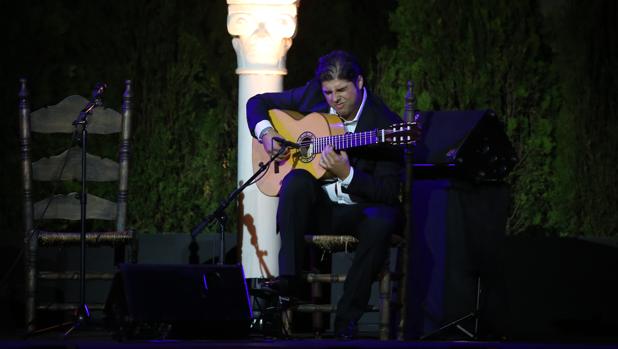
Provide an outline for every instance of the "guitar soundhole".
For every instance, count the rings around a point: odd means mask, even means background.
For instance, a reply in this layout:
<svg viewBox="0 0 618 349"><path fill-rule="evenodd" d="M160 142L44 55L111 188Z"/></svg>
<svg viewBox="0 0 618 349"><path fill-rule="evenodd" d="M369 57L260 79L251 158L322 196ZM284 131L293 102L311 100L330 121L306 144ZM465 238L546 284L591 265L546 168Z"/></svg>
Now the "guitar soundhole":
<svg viewBox="0 0 618 349"><path fill-rule="evenodd" d="M313 149L314 145L313 146L315 136L312 132L306 131L301 134L298 138L297 143L301 145L299 152L300 156L300 161L304 163L310 163L315 158L316 154Z"/></svg>

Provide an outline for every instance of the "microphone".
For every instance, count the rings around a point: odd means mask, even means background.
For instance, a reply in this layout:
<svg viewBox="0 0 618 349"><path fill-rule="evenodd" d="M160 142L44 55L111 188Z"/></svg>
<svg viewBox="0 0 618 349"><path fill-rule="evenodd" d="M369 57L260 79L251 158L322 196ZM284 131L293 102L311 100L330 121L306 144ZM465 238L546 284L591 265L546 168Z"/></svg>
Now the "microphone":
<svg viewBox="0 0 618 349"><path fill-rule="evenodd" d="M294 142L288 141L282 138L278 137L273 137L272 139L277 142L281 145L287 147L298 149L301 148L300 144Z"/></svg>
<svg viewBox="0 0 618 349"><path fill-rule="evenodd" d="M96 107L102 105L101 99L105 89L107 88L107 84L103 83L97 83L94 88L92 92L92 98L81 111L79 115L76 120L74 120L72 124L75 125L79 124L84 123L87 118L87 115L91 113Z"/></svg>
<svg viewBox="0 0 618 349"><path fill-rule="evenodd" d="M105 83L97 83L94 88L92 94L92 99L97 102L100 103L100 98L102 98L104 92L107 87L107 84Z"/></svg>
<svg viewBox="0 0 618 349"><path fill-rule="evenodd" d="M103 83L97 83L94 88L92 92L92 97L88 104L84 107L81 112L84 113L90 113L95 107L100 106L102 105L101 100L102 97L105 89L107 88L107 84Z"/></svg>

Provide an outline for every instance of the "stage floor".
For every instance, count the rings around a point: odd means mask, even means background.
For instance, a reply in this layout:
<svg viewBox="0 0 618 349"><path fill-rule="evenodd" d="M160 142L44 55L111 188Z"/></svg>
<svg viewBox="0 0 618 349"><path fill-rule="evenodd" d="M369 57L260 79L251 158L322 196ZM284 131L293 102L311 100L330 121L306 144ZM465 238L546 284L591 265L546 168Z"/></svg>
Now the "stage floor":
<svg viewBox="0 0 618 349"><path fill-rule="evenodd" d="M57 349L62 348L85 349L121 348L126 349L149 348L165 349L170 348L192 349L213 348L336 348L410 348L418 349L423 348L445 348L504 349L552 349L556 348L579 349L613 349L618 348L618 344L570 343L481 342L467 341L384 341L365 339L346 341L342 341L331 339L301 339L283 340L279 339L261 340L231 340L227 341L201 340L186 341L180 340L148 341L116 342L107 340L67 339L69 340L30 339L28 340L16 340L0 341L0 348L21 349L31 348L42 349Z"/></svg>
<svg viewBox="0 0 618 349"><path fill-rule="evenodd" d="M557 348L578 349L618 349L618 341L612 342L585 341L574 343L565 343L550 341L539 342L523 341L446 341L442 340L430 341L381 341L374 338L362 337L358 339L346 341L331 338L317 339L310 337L296 337L292 339L278 339L259 337L253 337L241 340L136 340L119 342L112 339L111 334L98 332L90 333L76 331L64 339L62 332L46 333L35 338L23 339L19 338L17 334L0 338L0 348L21 349L31 348L42 349L57 349L61 348L82 349L101 349L105 348L132 349L144 348L169 349L177 348L186 349L219 348L250 348L254 349L263 348L342 348L403 348L418 349L422 348L443 349L462 348L485 349L553 349Z"/></svg>

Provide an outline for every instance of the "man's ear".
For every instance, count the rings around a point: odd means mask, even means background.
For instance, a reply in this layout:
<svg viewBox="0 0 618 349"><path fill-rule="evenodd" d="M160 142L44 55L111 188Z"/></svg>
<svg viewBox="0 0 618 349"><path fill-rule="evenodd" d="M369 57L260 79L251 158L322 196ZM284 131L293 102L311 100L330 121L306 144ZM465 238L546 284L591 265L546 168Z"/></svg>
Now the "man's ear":
<svg viewBox="0 0 618 349"><path fill-rule="evenodd" d="M364 80L362 75L359 75L357 78L356 85L359 90L363 88L364 86Z"/></svg>

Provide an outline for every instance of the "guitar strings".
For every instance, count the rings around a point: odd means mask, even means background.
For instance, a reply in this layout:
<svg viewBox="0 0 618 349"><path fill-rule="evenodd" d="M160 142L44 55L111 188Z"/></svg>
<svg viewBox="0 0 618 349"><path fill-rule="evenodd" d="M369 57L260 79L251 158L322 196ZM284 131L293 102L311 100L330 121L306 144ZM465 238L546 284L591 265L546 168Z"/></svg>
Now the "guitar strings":
<svg viewBox="0 0 618 349"><path fill-rule="evenodd" d="M379 143L378 129L355 133L350 132L339 135L320 137L302 141L298 143L301 148L307 148L313 145L313 153L321 153L326 145L332 145L336 149L345 149L358 146ZM390 132L395 133L398 131L409 131L411 128L410 124L402 124L396 125L392 125ZM393 137L391 134L393 144L403 144L407 141L411 140L410 136L401 135ZM383 130L389 132L388 128Z"/></svg>
<svg viewBox="0 0 618 349"><path fill-rule="evenodd" d="M376 130L367 131L356 133L347 133L339 135L320 137L309 140L304 140L298 143L300 147L309 147L313 145L313 151L320 154L326 145L331 145L336 149L345 149L353 147L376 143L378 138L376 134Z"/></svg>

